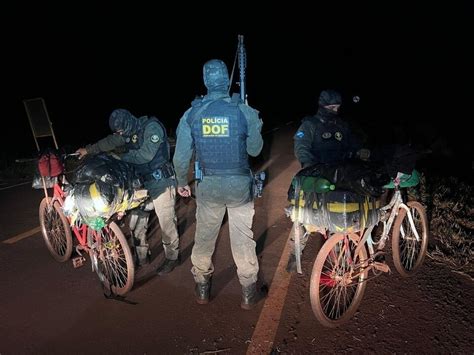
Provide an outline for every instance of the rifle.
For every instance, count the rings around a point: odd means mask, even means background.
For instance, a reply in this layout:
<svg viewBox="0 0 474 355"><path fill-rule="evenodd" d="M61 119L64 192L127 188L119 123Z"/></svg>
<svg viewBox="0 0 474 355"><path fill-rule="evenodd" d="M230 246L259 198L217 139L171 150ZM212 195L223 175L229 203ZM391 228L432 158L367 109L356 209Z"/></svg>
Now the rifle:
<svg viewBox="0 0 474 355"><path fill-rule="evenodd" d="M247 61L246 54L246 52L244 44L244 36L242 35L238 35L238 62L240 74L240 79L239 83L240 89L240 95L243 102L247 104L248 103L246 94L246 90L245 79L246 81L245 73Z"/></svg>

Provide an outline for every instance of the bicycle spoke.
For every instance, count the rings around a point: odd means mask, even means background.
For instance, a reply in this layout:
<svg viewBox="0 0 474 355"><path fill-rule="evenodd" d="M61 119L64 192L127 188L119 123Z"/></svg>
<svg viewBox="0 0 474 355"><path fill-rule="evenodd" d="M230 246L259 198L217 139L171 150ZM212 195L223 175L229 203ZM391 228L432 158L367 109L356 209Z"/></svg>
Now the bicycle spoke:
<svg viewBox="0 0 474 355"><path fill-rule="evenodd" d="M420 242L422 241L417 241L415 234L412 229L407 216L404 220L400 229L408 231L402 236L400 248L401 254L401 261L404 266L406 270L412 270L414 266L415 261L417 260L419 251L418 248ZM413 221L416 229L420 229L420 219L416 210L415 209L411 209L407 212L412 214Z"/></svg>
<svg viewBox="0 0 474 355"><path fill-rule="evenodd" d="M107 232L101 231L100 236L102 240L101 253L100 261L103 272L111 285L120 288L124 287L127 282L128 274L126 259L120 244L116 236L112 232L111 230L107 230Z"/></svg>
<svg viewBox="0 0 474 355"><path fill-rule="evenodd" d="M427 246L428 232L427 234L428 224L424 208L419 202L410 201L397 220L392 237L392 247L394 258L394 264L400 274L406 277L414 274L419 268L423 261ZM413 223L409 222L411 218Z"/></svg>
<svg viewBox="0 0 474 355"><path fill-rule="evenodd" d="M330 319L338 319L344 314L351 304L355 294L359 280L355 282L351 279L351 275L354 264L352 254L357 246L346 238L340 242L331 250L321 273L320 286L320 297L324 312Z"/></svg>
<svg viewBox="0 0 474 355"><path fill-rule="evenodd" d="M64 230L63 224L57 212L53 209L46 214L46 224L48 232L50 236L50 241L53 248L59 255L64 255L66 248L66 240L63 238Z"/></svg>

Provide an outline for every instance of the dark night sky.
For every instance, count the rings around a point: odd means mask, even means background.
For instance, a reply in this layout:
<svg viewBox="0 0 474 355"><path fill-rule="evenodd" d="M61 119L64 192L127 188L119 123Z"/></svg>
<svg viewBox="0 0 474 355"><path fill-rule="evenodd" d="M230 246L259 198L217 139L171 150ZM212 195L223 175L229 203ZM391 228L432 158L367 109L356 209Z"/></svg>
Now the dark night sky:
<svg viewBox="0 0 474 355"><path fill-rule="evenodd" d="M13 133L4 129L1 149L4 157L32 154L35 150L22 99L44 97L60 145L74 147L95 141L108 133L107 118L112 110L119 107L126 108L137 115L156 115L173 131L195 95L205 93L201 75L203 62L212 58L222 58L231 70L237 44L237 34L244 34L248 58L247 89L250 104L260 110L266 129L314 113L320 89L338 88L348 100L355 93L362 98L357 106L346 100L345 112L370 133L377 144L383 136L395 138L389 123L402 127L405 133L408 121L413 127L408 135L424 144L442 138L456 149L472 152L472 143L461 140L471 138L464 127L470 114L464 109L472 100L467 94L467 80L468 46L472 46L472 18L464 4L449 8L396 3L389 5L384 2L384 6L372 7L356 4L327 8L273 8L256 14L253 6L243 5L241 14L218 8L188 8L183 4L179 12L150 7L124 8L114 4L109 7L48 7L40 6L5 9L4 14L11 20L4 24L2 45L4 101L7 108L2 121L5 126L8 120L13 126ZM435 124L434 119L444 119L444 124ZM420 129L426 122L428 129Z"/></svg>

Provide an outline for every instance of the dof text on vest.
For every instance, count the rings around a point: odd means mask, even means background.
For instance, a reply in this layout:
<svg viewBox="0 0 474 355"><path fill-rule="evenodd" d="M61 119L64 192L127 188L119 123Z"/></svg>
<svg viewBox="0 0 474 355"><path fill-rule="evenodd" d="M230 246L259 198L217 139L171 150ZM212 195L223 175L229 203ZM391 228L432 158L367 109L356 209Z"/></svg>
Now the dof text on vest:
<svg viewBox="0 0 474 355"><path fill-rule="evenodd" d="M210 103L202 102L195 105L189 116L188 122L191 127L196 149L196 158L200 163L202 168L221 170L232 169L245 169L249 168L246 146L247 128L247 122L243 114L239 109L237 100L228 101L224 99L220 99Z"/></svg>

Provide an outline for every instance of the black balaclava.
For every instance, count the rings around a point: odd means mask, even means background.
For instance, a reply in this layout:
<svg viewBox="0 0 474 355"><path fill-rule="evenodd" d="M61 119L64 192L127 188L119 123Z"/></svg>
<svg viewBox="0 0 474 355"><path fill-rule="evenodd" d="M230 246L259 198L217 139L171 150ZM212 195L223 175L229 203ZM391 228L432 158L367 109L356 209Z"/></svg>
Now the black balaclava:
<svg viewBox="0 0 474 355"><path fill-rule="evenodd" d="M332 105L341 105L342 103L341 95L337 91L330 89L322 91L319 97L318 106L319 106L318 111L318 115L324 122L329 121L333 121L338 117L338 113L328 109L323 106Z"/></svg>
<svg viewBox="0 0 474 355"><path fill-rule="evenodd" d="M130 137L134 133L135 133L138 127L138 119L134 116L127 110L123 109L115 109L111 114L109 118L109 123L110 129L114 132L121 130L123 131L122 135L125 137Z"/></svg>
<svg viewBox="0 0 474 355"><path fill-rule="evenodd" d="M206 62L203 67L203 75L204 83L207 89L209 94L218 93L227 93L229 87L230 81L228 71L226 65L222 60L217 59L213 59Z"/></svg>

